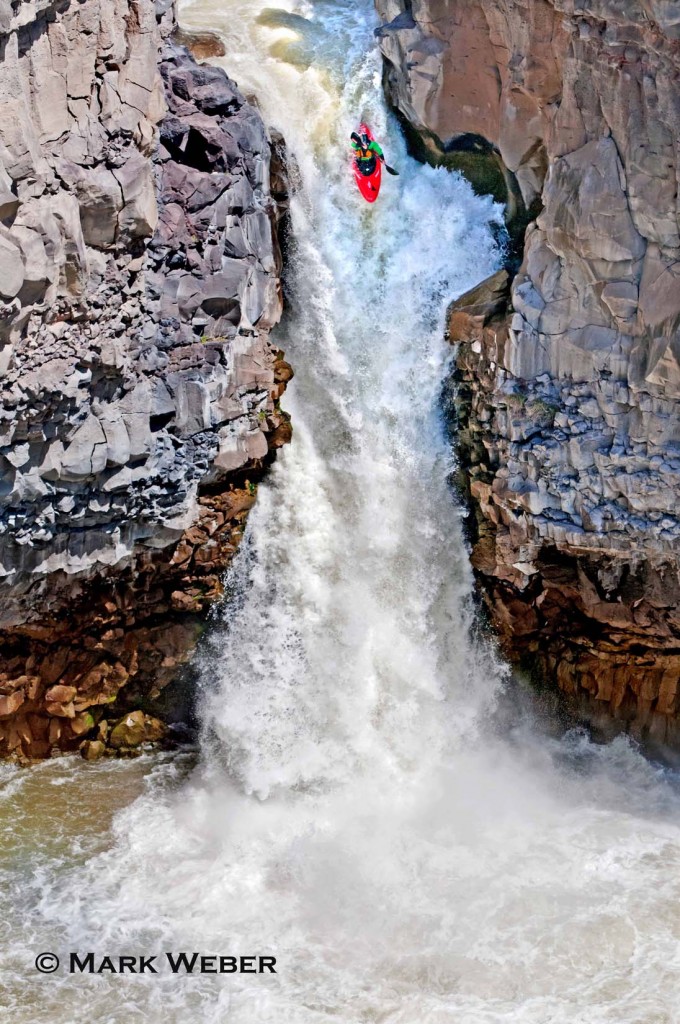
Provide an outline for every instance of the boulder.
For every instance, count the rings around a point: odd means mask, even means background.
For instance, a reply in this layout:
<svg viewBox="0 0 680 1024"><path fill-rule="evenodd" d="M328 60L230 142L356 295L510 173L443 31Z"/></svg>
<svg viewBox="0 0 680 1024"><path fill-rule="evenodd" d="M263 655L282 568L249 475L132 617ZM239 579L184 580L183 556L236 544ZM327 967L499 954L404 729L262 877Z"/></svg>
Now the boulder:
<svg viewBox="0 0 680 1024"><path fill-rule="evenodd" d="M106 748L105 743L100 740L85 740L80 746L81 756L87 761L94 761L98 760L104 755Z"/></svg>
<svg viewBox="0 0 680 1024"><path fill-rule="evenodd" d="M227 78L221 69L204 65L199 67L187 65L169 73L169 81L172 92L183 100L190 100L202 111L208 114L227 114L237 112L246 102L234 82Z"/></svg>
<svg viewBox="0 0 680 1024"><path fill-rule="evenodd" d="M102 166L91 168L82 168L70 164L67 174L73 182L79 206L83 237L86 243L96 248L106 248L115 242L118 227L118 216L124 204L121 187L112 169Z"/></svg>
<svg viewBox="0 0 680 1024"><path fill-rule="evenodd" d="M92 714L86 711L75 716L69 723L70 729L75 736L80 736L95 728L95 720Z"/></svg>
<svg viewBox="0 0 680 1024"><path fill-rule="evenodd" d="M47 690L45 694L45 699L47 703L64 704L69 703L73 701L77 695L77 691L76 687L67 685L54 685Z"/></svg>
<svg viewBox="0 0 680 1024"><path fill-rule="evenodd" d="M141 711L133 711L116 721L109 735L108 742L113 749L128 748L135 748L146 742L156 742L164 736L167 730L164 724L159 720L145 714Z"/></svg>

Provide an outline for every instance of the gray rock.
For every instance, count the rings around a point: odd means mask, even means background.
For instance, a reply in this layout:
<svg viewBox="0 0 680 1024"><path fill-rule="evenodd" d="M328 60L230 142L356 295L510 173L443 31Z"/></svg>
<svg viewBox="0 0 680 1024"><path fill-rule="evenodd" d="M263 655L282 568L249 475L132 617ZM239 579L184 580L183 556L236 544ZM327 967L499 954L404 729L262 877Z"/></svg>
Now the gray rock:
<svg viewBox="0 0 680 1024"><path fill-rule="evenodd" d="M472 557L506 650L514 657L537 656L540 669L566 691L578 706L599 704L642 735L651 728L680 745L678 681L680 632L678 476L673 466L680 441L680 239L677 198L679 125L676 81L679 73L677 4L644 0L505 4L490 0L377 0L386 27L379 32L389 98L416 130L428 159L450 165L452 154L475 138L501 163L510 213L540 197L541 214L526 230L521 264L512 284L509 315L475 316L465 295L451 310L451 338L459 343L461 447L477 533ZM594 573L608 582L606 595L592 582Z"/></svg>
<svg viewBox="0 0 680 1024"><path fill-rule="evenodd" d="M6 300L14 298L22 287L24 279L24 268L19 247L9 239L0 235L0 296Z"/></svg>
<svg viewBox="0 0 680 1024"><path fill-rule="evenodd" d="M0 212L12 225L0 228L0 363L3 389L0 419L4 471L0 488L0 564L2 568L2 628L35 621L106 567L125 569L151 552L169 551L198 513L197 492L201 483L218 481L268 452L266 413L274 412L276 354L267 334L281 313L276 211L269 189L271 146L260 116L219 68L199 67L184 48L162 42L172 27L171 7L155 16L152 0L123 0L122 9L84 0L76 5L0 7L0 42L6 45L0 80L4 106L0 129ZM15 46L18 21L28 26L25 49Z"/></svg>

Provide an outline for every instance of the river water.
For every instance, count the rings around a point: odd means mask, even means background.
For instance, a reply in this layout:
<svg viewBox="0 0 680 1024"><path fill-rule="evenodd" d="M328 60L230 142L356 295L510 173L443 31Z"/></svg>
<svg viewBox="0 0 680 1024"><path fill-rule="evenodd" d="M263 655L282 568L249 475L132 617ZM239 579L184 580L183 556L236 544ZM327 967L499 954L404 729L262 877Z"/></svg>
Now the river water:
<svg viewBox="0 0 680 1024"><path fill-rule="evenodd" d="M675 776L645 762L625 740L598 748L577 732L556 739L528 712L509 720L498 713L500 695L517 693L490 647L472 631L471 579L455 500L446 482L451 465L437 403L449 353L442 339L445 304L499 265L490 225L502 213L458 177L413 163L383 105L371 0L291 0L273 10L259 0L196 0L181 11L186 27L217 29L226 40L225 66L246 93L258 95L265 118L284 133L301 173L291 212L295 238L288 275L288 314L276 337L298 371L286 397L296 433L262 489L231 577L229 603L220 611L200 656L203 728L200 757L170 755L91 765L64 758L26 773L6 766L0 776L0 1004L12 1024L493 1024L671 1024L680 1021L680 803ZM50 950L67 959L69 950L118 956L184 951L276 955L278 974L117 976L38 975L31 965L37 953ZM360 118L373 124L400 176L386 178L377 207L365 206L352 186L345 141Z"/></svg>

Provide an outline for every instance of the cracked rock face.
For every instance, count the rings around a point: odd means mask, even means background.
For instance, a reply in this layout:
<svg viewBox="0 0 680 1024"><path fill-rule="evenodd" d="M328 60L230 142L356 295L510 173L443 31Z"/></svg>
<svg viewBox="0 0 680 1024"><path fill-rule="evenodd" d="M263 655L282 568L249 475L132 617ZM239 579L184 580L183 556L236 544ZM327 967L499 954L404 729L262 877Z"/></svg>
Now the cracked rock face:
<svg viewBox="0 0 680 1024"><path fill-rule="evenodd" d="M173 8L145 0L63 0L14 4L0 1L0 466L0 753L45 757L55 746L69 749L93 737L105 707L114 712L158 690L176 674L200 630L201 610L221 592L220 577L238 542L258 478L274 450L290 438L290 428L277 403L292 372L268 337L282 310L277 225L285 204L282 144L270 139L258 113L220 69L197 64L189 52L172 41Z"/></svg>
<svg viewBox="0 0 680 1024"><path fill-rule="evenodd" d="M378 0L388 96L436 155L474 136L491 146L536 217L526 230L521 265L511 278L504 271L452 305L449 337L458 345L457 385L461 459L467 464L474 512L473 559L506 649L514 659L533 661L600 724L613 719L659 747L680 745L678 726L680 668L679 551L680 437L680 244L678 206L680 114L680 15L676 4L649 1L477 0L465 4L452 0Z"/></svg>

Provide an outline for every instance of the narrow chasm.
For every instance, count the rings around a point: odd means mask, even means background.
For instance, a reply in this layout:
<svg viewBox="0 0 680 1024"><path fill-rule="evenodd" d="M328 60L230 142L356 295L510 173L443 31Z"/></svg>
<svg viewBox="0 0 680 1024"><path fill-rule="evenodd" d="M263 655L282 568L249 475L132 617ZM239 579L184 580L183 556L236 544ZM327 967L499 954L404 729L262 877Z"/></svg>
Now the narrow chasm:
<svg viewBox="0 0 680 1024"><path fill-rule="evenodd" d="M447 404L458 426L457 451L470 517L473 569L505 654L544 685L560 689L570 710L604 739L626 731L654 755L676 761L679 755L680 617L677 552L680 527L676 506L680 474L678 420L680 376L675 355L680 314L674 268L680 235L676 205L677 156L673 148L675 109L660 83L678 73L677 25L663 10L649 17L638 3L614 9L603 1L571 15L553 1L511 10L489 0L467 3L426 0L416 10L378 0L385 87L417 157L463 172L476 187L504 202L509 235L505 270L453 301L446 330L457 354ZM634 123L629 115L646 89L658 97ZM642 171L637 155L639 146L648 154Z"/></svg>

